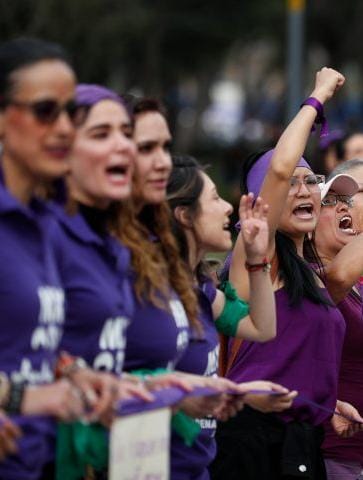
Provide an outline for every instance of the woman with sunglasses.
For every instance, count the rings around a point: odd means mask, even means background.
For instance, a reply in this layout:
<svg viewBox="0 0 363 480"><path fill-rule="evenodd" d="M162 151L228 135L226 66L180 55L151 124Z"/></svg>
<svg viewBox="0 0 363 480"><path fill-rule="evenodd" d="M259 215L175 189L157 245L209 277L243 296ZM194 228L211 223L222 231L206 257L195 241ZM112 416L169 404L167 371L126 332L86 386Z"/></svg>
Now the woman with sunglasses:
<svg viewBox="0 0 363 480"><path fill-rule="evenodd" d="M363 160L352 160L345 162L333 171L326 187L326 196L322 198L322 210L315 233L316 245L324 266L323 275L332 298L343 315L346 323L346 333L343 346L342 359L339 375L338 396L341 402L347 402L344 407L350 417L356 419L357 423L353 424L342 417L333 417L334 428L328 421L325 425L325 437L323 449L328 479L342 478L352 480L360 479L363 466L363 437L362 426L358 422L363 422L357 411L363 414L363 385L361 379L363 328L362 303L361 291L359 282L363 268L362 247L362 235L357 235L363 228L362 216L363 208L362 195L359 188L363 181ZM351 178L352 187L344 195L339 195L339 183L345 178ZM354 184L353 179L358 183Z"/></svg>
<svg viewBox="0 0 363 480"><path fill-rule="evenodd" d="M88 290L78 286L83 282L87 287L86 270L79 263L71 264L77 244L79 258L98 248L102 249L102 239L97 244L97 236L86 224L81 224L77 239L70 226L68 231L73 240L66 243L54 218L55 208L33 198L37 194L54 193L58 186L53 182L69 171L69 158L74 138L74 124L79 125L84 117L74 102L75 77L66 55L60 47L37 40L21 39L2 45L0 51L1 134L2 146L2 222L0 230L3 260L2 265L4 279L0 305L3 319L9 319L1 337L2 350L0 356L1 369L10 377L8 409L13 413L54 415L63 420L70 420L85 414L84 409L86 400L88 418L96 418L104 413L106 422L115 399L121 395L134 393L145 399L151 399L144 389L116 380L109 376L96 374L90 369L76 367L80 364L63 355L58 365L58 372L73 382L63 380L51 385L35 386L52 382L58 347L64 324L64 267L77 267L71 272L72 284L66 284L66 294ZM24 436L20 443L19 455L0 465L0 477L4 472L4 478L39 479L46 461L52 469L54 424L45 418L21 417L17 423L23 428ZM109 271L114 267L113 289L103 304L99 303L97 312L113 303L115 311L130 308L122 276L115 277L117 271L127 267L127 251L114 249L111 239L109 251L98 255L100 265L110 262ZM113 354L114 365L102 354L102 338L100 342L98 361L94 366L119 373L122 367L123 329L127 320L121 314L116 322L111 322L116 316L110 316L110 327L105 333L103 342L112 346L103 352ZM128 138L131 128L129 119L118 99L118 113L123 120L127 120L120 133L128 147L123 159L130 163L133 146ZM127 191L129 175L115 179L111 194L115 195L115 190ZM67 327L79 334L72 321L79 304L72 302L72 311L66 310ZM90 352L77 352L91 358L97 348L97 338ZM104 283L112 276L107 271L107 265L103 265ZM86 345L84 336L77 336L77 343ZM104 131L91 132L96 136L104 136ZM183 386L183 380L168 379ZM83 233L86 237L84 245L80 244ZM50 470L43 473L44 477L51 476ZM24 333L21 337L14 333L20 330ZM71 332L69 344L75 343ZM101 190L100 196L110 194ZM83 138L83 149L88 142Z"/></svg>
<svg viewBox="0 0 363 480"><path fill-rule="evenodd" d="M250 191L263 197L270 205L268 216L269 232L268 258L272 264L271 270L276 302L277 324L277 337L272 341L262 344L246 341L239 345L236 341L229 344L230 364L226 377L238 381L247 381L257 376L280 383L300 393L291 408L279 414L263 414L247 407L217 431L218 453L212 471L212 478L220 479L228 469L230 480L238 479L242 470L246 480L259 478L286 479L305 475L310 480L323 480L325 473L320 447L323 438L322 423L331 416L336 406L338 372L345 327L341 314L333 305L321 281L304 259L307 248L314 253L314 246L310 238L318 220L320 209L320 185L323 179L313 173L310 166L302 157L312 127L320 111L318 121L322 120L322 106L344 82L344 77L333 69L323 68L317 75L314 91L284 132L273 151L251 157L243 165L241 184L243 193ZM248 270L261 268L265 262L262 258L256 267L248 264L242 276L240 266L246 256L240 233L233 252L229 278L243 298L249 298L247 276Z"/></svg>
<svg viewBox="0 0 363 480"><path fill-rule="evenodd" d="M199 301L199 318L203 328L202 336L194 332L187 350L176 366L178 370L206 376L216 376L218 368L219 346L217 328L223 328L223 319L234 320L234 335L259 341L271 340L275 334L274 301L271 282L267 269L250 275L251 286L250 315L245 311L241 321L241 302L237 297L224 292L215 288L203 259L207 252L227 251L232 246L230 233L227 229L232 206L219 196L216 187L201 165L194 158L187 156L174 156L173 161L173 168L168 185L168 199L173 215L173 230L178 241L183 258L189 266ZM171 456L171 479L209 479L208 468L216 453L215 439L216 419L210 416L198 419L201 431L192 447L185 446L177 436L173 436ZM241 197L240 216L243 227L244 242L248 251L248 259L251 263L266 256L268 234L266 218L266 208L259 197L253 210L250 199ZM272 411L279 411L291 406L293 398L296 394L270 382L258 381L240 385L241 388L271 390L281 393L277 396L266 396L266 401ZM254 395L248 394L243 397L244 404L253 404Z"/></svg>
<svg viewBox="0 0 363 480"><path fill-rule="evenodd" d="M73 100L75 83L75 76L66 54L58 45L32 39L17 39L0 45L0 132L2 148L1 158L0 211L1 267L0 309L3 326L0 337L0 367L9 380L8 396L6 406L11 414L51 415L67 420L83 414L84 406L79 394L68 381L62 380L55 383L53 371L64 320L64 296L50 239L51 234L55 226L53 216L44 203L35 196L68 171L68 160L74 136L73 119L75 112ZM24 434L19 442L18 453L0 463L0 477L10 480L50 478L44 468L53 458L54 425L49 416L20 416L13 418Z"/></svg>

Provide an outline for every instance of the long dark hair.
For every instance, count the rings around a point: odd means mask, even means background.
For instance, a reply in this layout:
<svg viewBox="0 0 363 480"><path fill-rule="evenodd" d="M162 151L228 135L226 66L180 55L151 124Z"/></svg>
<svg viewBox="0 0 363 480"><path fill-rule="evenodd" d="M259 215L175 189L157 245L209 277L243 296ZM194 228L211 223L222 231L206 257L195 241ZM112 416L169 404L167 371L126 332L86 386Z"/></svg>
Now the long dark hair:
<svg viewBox="0 0 363 480"><path fill-rule="evenodd" d="M299 306L304 298L307 298L314 303L329 306L333 305L322 292L317 282L316 276L310 263L314 265L314 270L318 271L322 275L324 272L323 266L315 247L314 239L306 235L304 239L304 259L298 255L295 243L290 237L277 229L275 237L276 251L278 262L278 277L284 284L284 288L288 296L290 305L293 306ZM261 151L250 155L242 165L241 169L240 186L242 194L248 193L247 181L248 173L254 164L266 151Z"/></svg>
<svg viewBox="0 0 363 480"><path fill-rule="evenodd" d="M194 157L186 155L173 155L173 168L168 183L167 192L169 205L172 211L179 206L187 207L191 222L197 216L200 208L199 199L204 187L204 181L201 174L205 169ZM173 214L172 226L173 232L177 240L182 258L189 266L189 249L187 239L183 228ZM206 262L202 261L198 264L195 272L198 280L201 281L208 275L208 268Z"/></svg>

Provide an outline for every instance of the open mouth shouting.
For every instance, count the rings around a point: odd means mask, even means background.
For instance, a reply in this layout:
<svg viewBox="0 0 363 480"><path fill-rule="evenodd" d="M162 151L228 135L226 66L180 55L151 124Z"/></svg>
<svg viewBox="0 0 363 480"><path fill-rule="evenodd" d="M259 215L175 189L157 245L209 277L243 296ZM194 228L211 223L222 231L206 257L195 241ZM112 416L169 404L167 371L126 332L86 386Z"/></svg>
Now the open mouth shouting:
<svg viewBox="0 0 363 480"><path fill-rule="evenodd" d="M120 185L124 185L130 182L131 177L130 172L130 163L119 163L106 167L106 174L110 182L114 184Z"/></svg>
<svg viewBox="0 0 363 480"><path fill-rule="evenodd" d="M348 235L355 235L358 233L357 232L353 227L352 217L348 214L345 214L344 216L340 218L339 223L339 230Z"/></svg>
<svg viewBox="0 0 363 480"><path fill-rule="evenodd" d="M228 231L229 233L230 229L230 220L229 220L225 222L224 222L223 226L223 230L226 231Z"/></svg>
<svg viewBox="0 0 363 480"><path fill-rule="evenodd" d="M293 210L293 214L298 218L304 220L309 220L313 219L314 206L311 202L307 202L296 206Z"/></svg>

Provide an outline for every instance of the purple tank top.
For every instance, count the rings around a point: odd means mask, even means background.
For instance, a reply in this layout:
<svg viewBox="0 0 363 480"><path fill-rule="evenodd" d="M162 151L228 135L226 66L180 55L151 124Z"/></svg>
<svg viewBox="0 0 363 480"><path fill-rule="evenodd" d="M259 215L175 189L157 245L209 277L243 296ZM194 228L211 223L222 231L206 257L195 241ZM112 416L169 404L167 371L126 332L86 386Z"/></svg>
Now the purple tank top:
<svg viewBox="0 0 363 480"><path fill-rule="evenodd" d="M344 401L351 403L362 415L363 411L363 330L362 299L356 292L351 292L344 300L337 305L343 315L346 322L346 333L344 341L338 388L338 399ZM334 431L329 422L326 422L325 427L326 437L323 445L324 455L328 458L332 458L342 462L347 461L359 461L363 466L363 432L360 432L349 438L343 438L338 436Z"/></svg>
<svg viewBox="0 0 363 480"><path fill-rule="evenodd" d="M338 375L345 329L345 323L342 315L337 308L318 305L305 298L298 308L289 306L289 299L284 289L279 289L275 294L277 317L277 333L276 338L265 343L259 343L247 341L243 342L234 363L227 377L237 382L242 382L260 379L269 380L281 384L290 389L297 389L302 398L296 400L291 408L280 415L283 420L288 421L298 420L307 422L314 425L319 425L329 417L329 413L311 405L306 399L313 401L326 408L333 410L336 406Z"/></svg>
<svg viewBox="0 0 363 480"><path fill-rule="evenodd" d="M216 296L216 289L211 279L207 279L199 286L198 295L200 313L199 318L204 332L201 337L195 334L191 336L189 345L185 353L176 366L177 370L199 375L212 376L217 375L219 346L219 341L214 322L211 306ZM186 446L180 436L172 432L171 451L171 479L180 480L192 478L196 480L209 480L208 466L215 457L216 447L214 438L216 427L216 421L212 416L197 420L202 430L191 447Z"/></svg>

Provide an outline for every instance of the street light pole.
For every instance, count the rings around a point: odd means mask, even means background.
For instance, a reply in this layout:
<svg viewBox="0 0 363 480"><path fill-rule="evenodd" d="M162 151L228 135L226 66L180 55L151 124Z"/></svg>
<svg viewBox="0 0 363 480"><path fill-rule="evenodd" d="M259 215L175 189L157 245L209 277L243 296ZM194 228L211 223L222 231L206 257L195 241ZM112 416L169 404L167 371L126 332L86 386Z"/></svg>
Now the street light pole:
<svg viewBox="0 0 363 480"><path fill-rule="evenodd" d="M288 45L287 70L288 84L287 121L290 121L295 115L301 103L302 99L303 79L304 79L303 70L304 28L304 22L305 0L287 0L288 14L288 23L287 27L288 33Z"/></svg>

